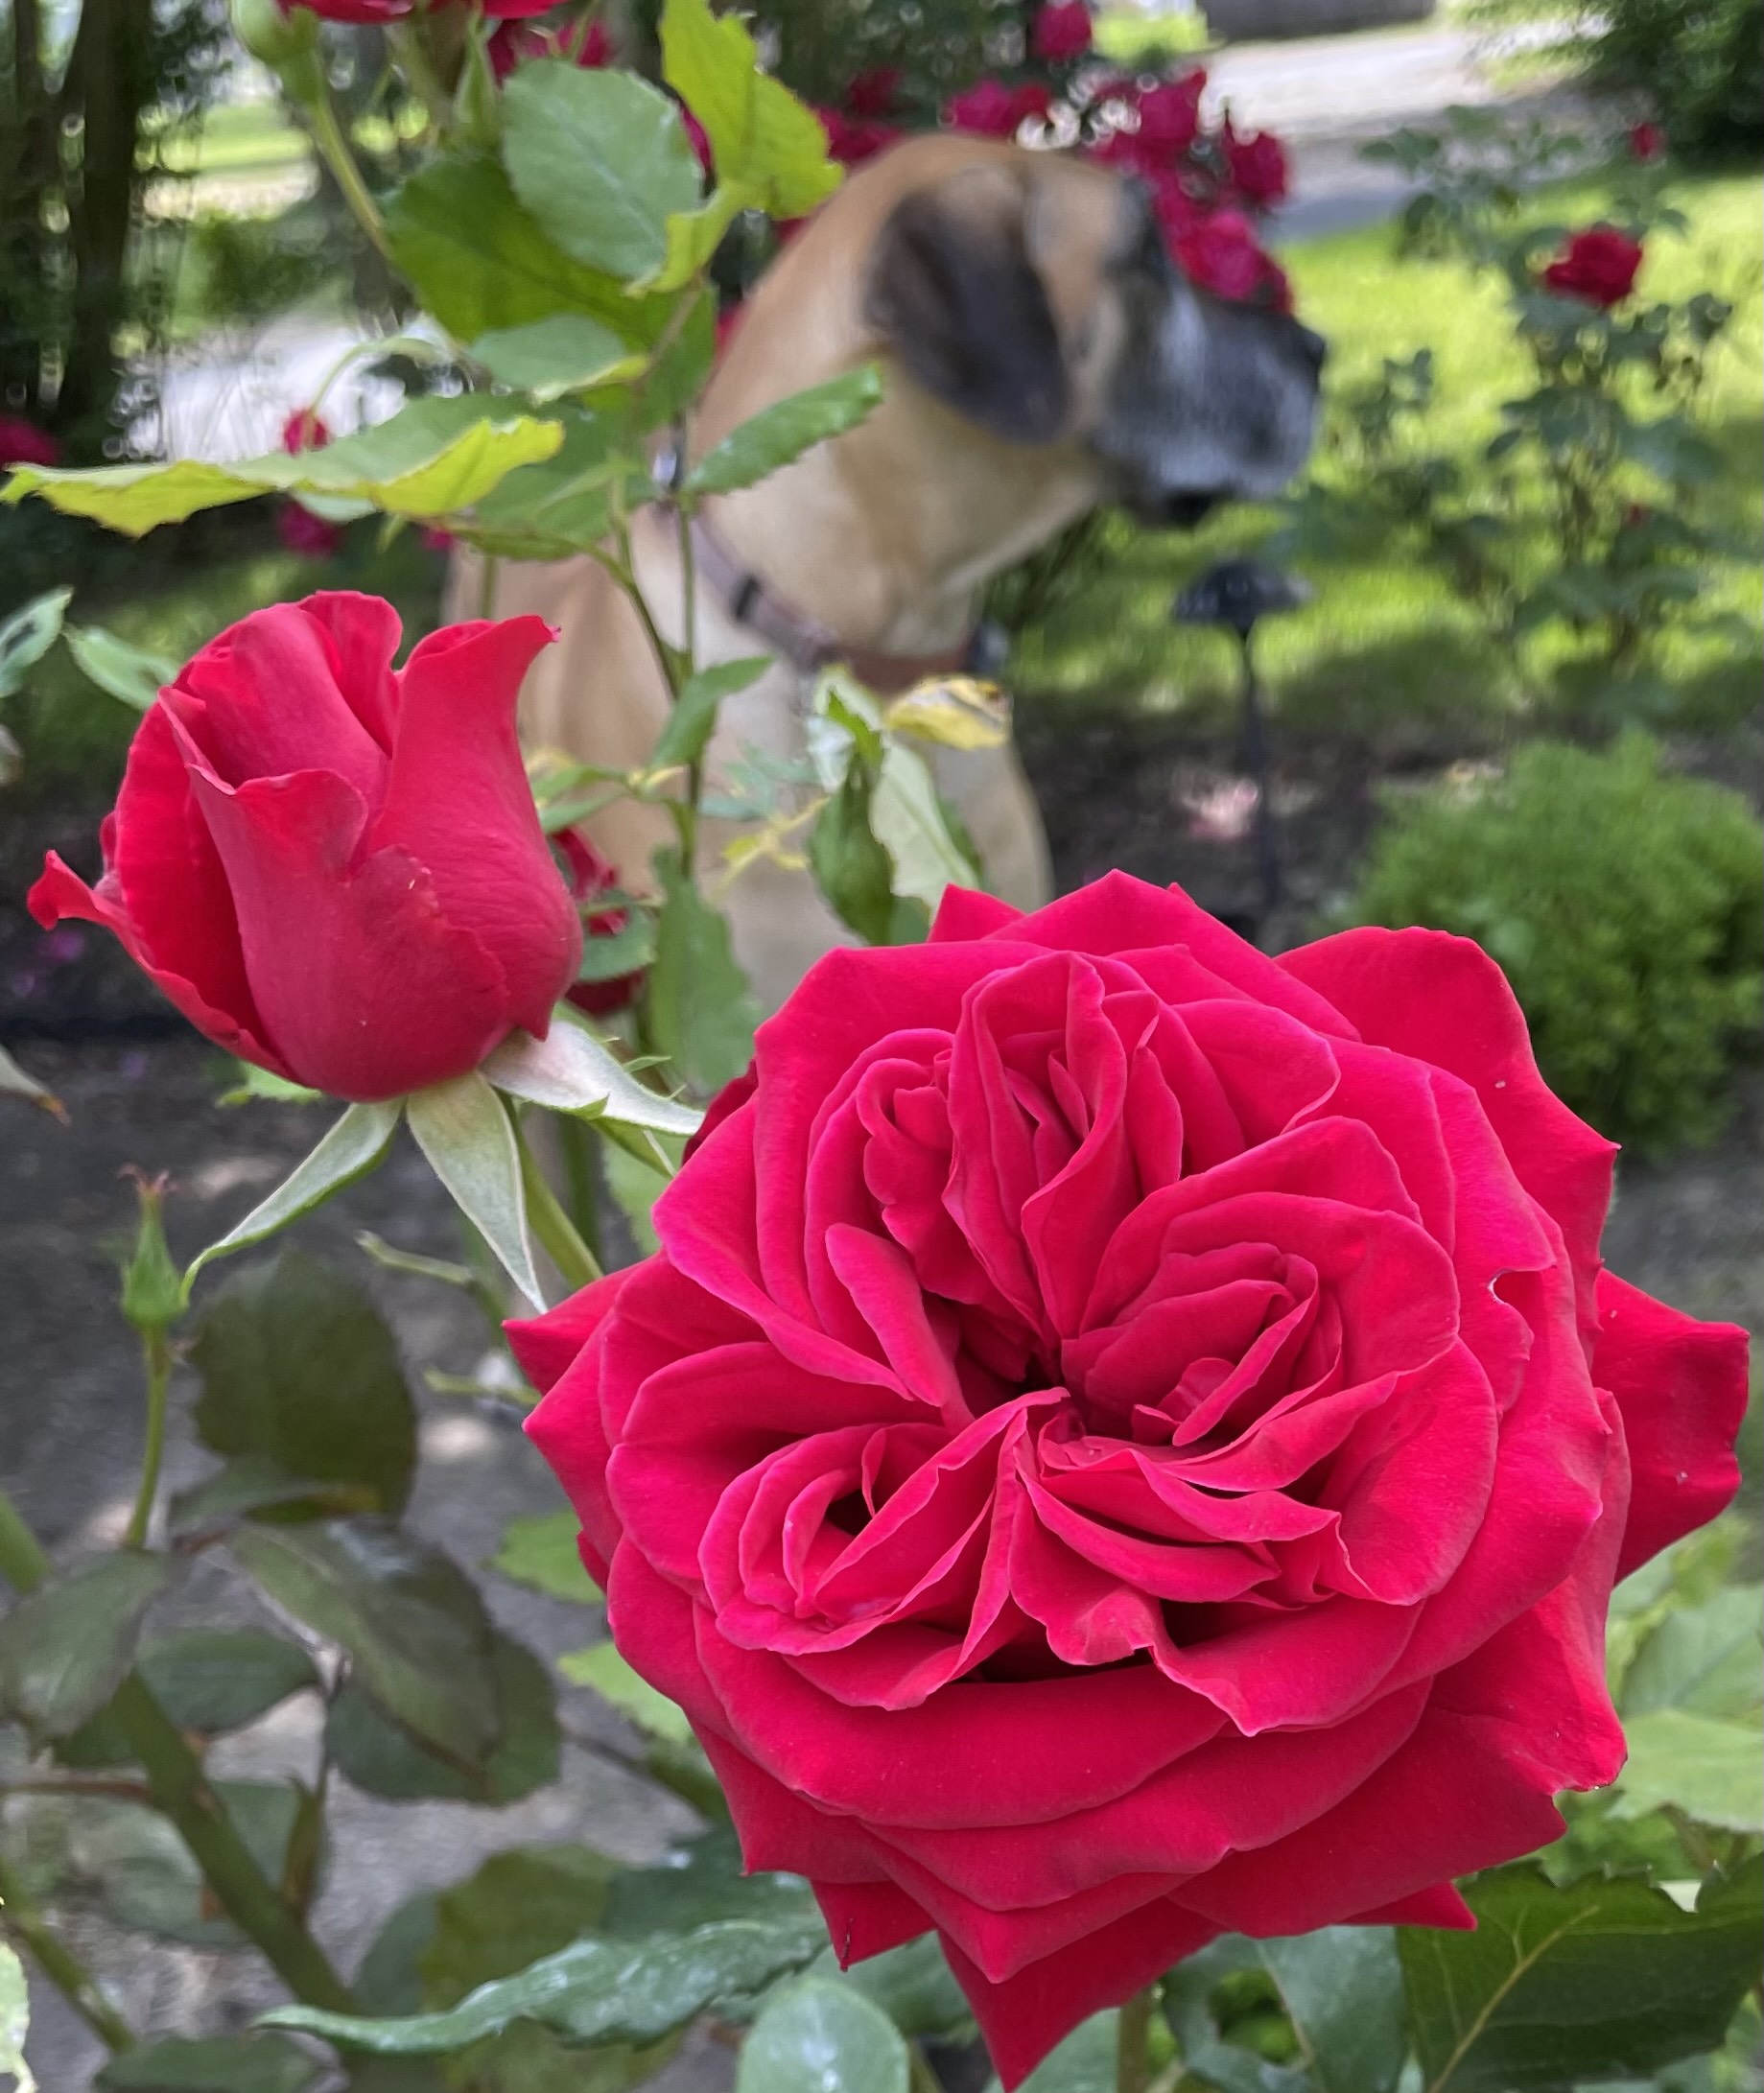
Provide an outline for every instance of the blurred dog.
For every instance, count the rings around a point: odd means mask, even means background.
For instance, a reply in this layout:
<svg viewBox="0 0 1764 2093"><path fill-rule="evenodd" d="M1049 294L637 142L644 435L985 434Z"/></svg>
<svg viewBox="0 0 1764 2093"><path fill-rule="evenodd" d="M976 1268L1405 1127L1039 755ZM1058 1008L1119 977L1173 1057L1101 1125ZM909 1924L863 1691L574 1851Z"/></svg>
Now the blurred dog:
<svg viewBox="0 0 1764 2093"><path fill-rule="evenodd" d="M1301 468L1311 447L1323 340L1277 310L1224 303L1194 289L1171 264L1144 193L1127 177L1075 158L944 133L907 140L857 172L786 248L756 289L700 402L688 441L696 458L763 408L875 358L884 366L885 398L863 423L751 488L707 503L694 550L694 636L701 664L771 652L775 668L722 707L709 775L749 744L784 757L801 753L803 699L811 670L836 658L882 693L963 663L985 583L1102 502L1123 502L1147 522L1190 527L1223 499L1272 496ZM613 768L642 765L668 712L667 689L638 618L597 564L585 558L501 567L492 592L495 616L537 611L563 633L536 663L522 701L526 739ZM958 808L995 891L1025 907L1050 893L1047 848L1036 809L1013 751L936 752L939 788ZM762 861L741 874L727 899L737 954L769 1008L831 945L852 941L805 874ZM672 518L647 508L635 520L636 569L661 631L677 643L683 628L683 566ZM652 849L671 832L660 810L622 803L590 825L629 888L645 890ZM471 616L482 599L475 560L457 565L452 614ZM706 822L703 861L714 862L732 827Z"/></svg>

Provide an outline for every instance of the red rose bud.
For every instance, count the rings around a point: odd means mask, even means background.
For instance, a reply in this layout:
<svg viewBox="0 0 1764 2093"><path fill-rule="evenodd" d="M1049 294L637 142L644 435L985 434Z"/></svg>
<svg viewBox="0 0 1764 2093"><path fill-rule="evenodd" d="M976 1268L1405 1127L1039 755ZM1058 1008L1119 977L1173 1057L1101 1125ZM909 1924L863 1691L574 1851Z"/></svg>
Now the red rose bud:
<svg viewBox="0 0 1764 2093"><path fill-rule="evenodd" d="M332 441L332 435L328 427L310 406L290 412L283 425L280 440L282 449L291 456L324 448Z"/></svg>
<svg viewBox="0 0 1764 2093"><path fill-rule="evenodd" d="M276 538L285 551L306 558L326 559L335 555L343 544L343 532L340 526L312 512L291 497L279 504L275 515Z"/></svg>
<svg viewBox="0 0 1764 2093"><path fill-rule="evenodd" d="M744 311L744 304L740 300L719 309L715 321L715 336L716 353L720 356L726 349L739 326Z"/></svg>
<svg viewBox="0 0 1764 2093"><path fill-rule="evenodd" d="M1029 44L1032 57L1048 63L1068 63L1084 56L1093 46L1093 25L1086 0L1047 0L1037 11L1031 23Z"/></svg>
<svg viewBox="0 0 1764 2093"><path fill-rule="evenodd" d="M585 953L597 938L612 937L624 929L629 919L623 906L601 907L596 905L602 896L618 890L620 882L616 869L586 836L572 827L553 838L567 862L569 890L582 920ZM568 1000L592 1015L606 1015L627 1006L643 981L641 969L610 979L576 982L568 992Z"/></svg>
<svg viewBox="0 0 1764 2093"><path fill-rule="evenodd" d="M1506 979L1474 943L1430 930L1353 929L1271 960L1172 890L1115 874L1031 915L952 888L925 945L833 952L760 1029L750 1074L725 1091L653 1216L661 1250L510 1333L542 1399L528 1425L572 1499L623 1657L684 1709L723 1783L747 1867L808 1876L845 1962L935 1930L1010 2088L1084 2018L1122 2002L1219 1933L1290 1937L1332 1924L1470 1926L1452 1879L1536 1851L1563 1829L1554 1797L1611 1782L1625 1754L1604 1671L1603 1629L1613 1582L1723 1509L1739 1481L1730 1446L1747 1406L1745 1332L1683 1316L1601 1269L1613 1150L1545 1088Z"/></svg>
<svg viewBox="0 0 1764 2093"><path fill-rule="evenodd" d="M900 68L889 64L865 69L853 78L843 97L844 107L852 116L861 119L875 120L886 118L895 112L902 77Z"/></svg>
<svg viewBox="0 0 1764 2093"><path fill-rule="evenodd" d="M1048 90L1038 83L1024 83L1014 88L989 78L949 100L942 112L945 124L955 130L1000 138L1012 138L1027 118L1046 116L1052 104Z"/></svg>
<svg viewBox="0 0 1764 2093"><path fill-rule="evenodd" d="M1642 122L1634 127L1629 135L1630 151L1638 162L1649 163L1662 157L1667 150L1667 136L1659 126L1651 122Z"/></svg>
<svg viewBox="0 0 1764 2093"><path fill-rule="evenodd" d="M1194 285L1229 301L1264 303L1286 313L1293 306L1290 283L1282 268L1261 248L1253 224L1239 213L1228 210L1211 213L1174 238L1171 247L1179 267Z"/></svg>
<svg viewBox="0 0 1764 2093"><path fill-rule="evenodd" d="M419 540L426 550L438 553L450 553L457 542L452 532L437 525L426 525L419 528Z"/></svg>
<svg viewBox="0 0 1764 2093"><path fill-rule="evenodd" d="M1265 207L1282 200L1289 192L1289 170L1286 153L1277 138L1264 131L1242 139L1235 132L1228 116L1221 134L1221 142L1232 184L1238 195L1254 206Z"/></svg>
<svg viewBox="0 0 1764 2093"><path fill-rule="evenodd" d="M1572 234L1556 259L1542 272L1543 285L1559 294L1603 309L1612 308L1631 294L1643 257L1643 246L1613 226L1600 225Z"/></svg>
<svg viewBox="0 0 1764 2093"><path fill-rule="evenodd" d="M372 25L397 21L422 11L424 0L279 0L284 12L308 12L324 20L344 24ZM493 20L520 19L545 13L556 4L556 0L478 0L483 13ZM437 0L437 4L466 4L466 0Z"/></svg>
<svg viewBox="0 0 1764 2093"><path fill-rule="evenodd" d="M53 467L59 461L60 449L57 440L51 434L25 417L0 412L0 468L27 465Z"/></svg>
<svg viewBox="0 0 1764 2093"><path fill-rule="evenodd" d="M43 927L73 917L106 926L191 1023L225 1049L290 1080L357 1101L391 1097L470 1071L517 1025L542 1037L579 963L580 925L541 832L513 728L516 695L530 660L553 634L537 617L460 624L428 636L394 671L400 621L386 601L334 592L258 611L207 644L158 696L134 736L117 806L103 825L104 877L91 888L52 853L27 903Z"/></svg>

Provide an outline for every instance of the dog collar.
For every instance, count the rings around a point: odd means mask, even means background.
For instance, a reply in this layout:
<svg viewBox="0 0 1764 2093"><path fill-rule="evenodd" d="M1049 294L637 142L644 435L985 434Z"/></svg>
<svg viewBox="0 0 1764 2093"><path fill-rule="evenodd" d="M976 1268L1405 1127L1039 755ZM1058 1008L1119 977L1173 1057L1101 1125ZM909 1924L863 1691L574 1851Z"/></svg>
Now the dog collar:
<svg viewBox="0 0 1764 2093"><path fill-rule="evenodd" d="M837 662L848 668L858 682L881 696L889 696L929 678L981 670L977 650L992 644L983 626L955 647L938 653L905 655L851 645L777 596L758 576L744 566L700 516L690 525L695 576L721 602L733 621L752 631L802 673L810 674Z"/></svg>

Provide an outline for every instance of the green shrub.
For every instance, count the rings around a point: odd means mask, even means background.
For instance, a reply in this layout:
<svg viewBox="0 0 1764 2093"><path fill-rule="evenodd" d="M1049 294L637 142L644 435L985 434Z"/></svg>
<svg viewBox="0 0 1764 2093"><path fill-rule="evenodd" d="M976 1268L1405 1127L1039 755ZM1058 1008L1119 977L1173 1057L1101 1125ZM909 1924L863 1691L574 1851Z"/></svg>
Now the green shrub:
<svg viewBox="0 0 1764 2093"><path fill-rule="evenodd" d="M1659 748L1648 737L1632 733L1604 754L1541 741L1519 753L1503 778L1445 786L1399 811L1376 842L1352 914L1360 923L1431 926L1476 938L1504 968L1527 1015L1541 1070L1558 1094L1609 1136L1648 1151L1712 1138L1725 1116L1729 1067L1756 1036L1763 978L1764 902L1759 891L1764 832L1743 797L1722 786L1661 772Z"/></svg>

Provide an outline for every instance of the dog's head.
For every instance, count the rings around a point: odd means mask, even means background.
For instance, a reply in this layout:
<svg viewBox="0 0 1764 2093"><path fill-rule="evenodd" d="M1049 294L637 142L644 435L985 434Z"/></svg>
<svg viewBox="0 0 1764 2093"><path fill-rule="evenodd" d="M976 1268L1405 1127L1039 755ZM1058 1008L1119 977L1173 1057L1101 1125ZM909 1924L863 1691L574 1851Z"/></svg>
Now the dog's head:
<svg viewBox="0 0 1764 2093"><path fill-rule="evenodd" d="M1145 193L1128 178L1072 158L946 139L924 141L916 175L887 205L870 247L861 289L863 318L906 377L971 424L1012 445L1081 447L1099 462L1103 490L1149 521L1191 525L1222 499L1273 496L1303 467L1311 445L1325 344L1316 333L1273 308L1227 303L1195 288L1170 260Z"/></svg>

